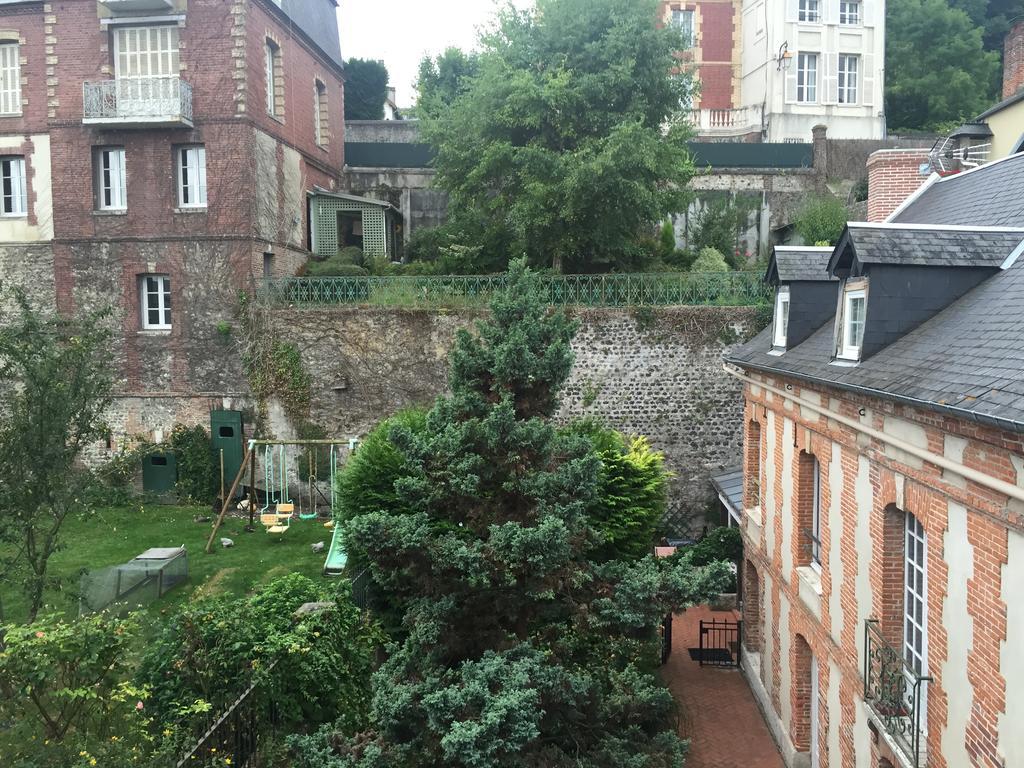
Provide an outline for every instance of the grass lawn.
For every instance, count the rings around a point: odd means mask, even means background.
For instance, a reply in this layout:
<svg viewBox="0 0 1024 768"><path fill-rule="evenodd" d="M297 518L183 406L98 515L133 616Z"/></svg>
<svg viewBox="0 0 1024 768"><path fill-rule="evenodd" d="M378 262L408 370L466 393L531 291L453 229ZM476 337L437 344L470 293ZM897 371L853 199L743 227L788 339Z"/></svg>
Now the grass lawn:
<svg viewBox="0 0 1024 768"><path fill-rule="evenodd" d="M61 586L48 592L45 611L52 610L77 615L78 577L82 569L98 569L126 562L151 547L173 547L184 545L188 551L189 579L152 605L150 611L167 610L198 596L243 595L258 585L290 572L297 572L321 580L326 551L314 555L310 545L323 540L329 547L331 534L320 522L294 519L288 532L279 537L267 534L257 520L255 533L245 533L246 520L228 518L218 532L213 555L207 555L203 552L212 524L192 521L197 513L209 514L208 508L145 505L98 510L87 519L68 519L63 530L64 547L50 558L49 575L60 578ZM24 621L26 607L24 597L16 585L9 582L0 585L5 621ZM225 550L219 543L221 537L233 538L235 546Z"/></svg>

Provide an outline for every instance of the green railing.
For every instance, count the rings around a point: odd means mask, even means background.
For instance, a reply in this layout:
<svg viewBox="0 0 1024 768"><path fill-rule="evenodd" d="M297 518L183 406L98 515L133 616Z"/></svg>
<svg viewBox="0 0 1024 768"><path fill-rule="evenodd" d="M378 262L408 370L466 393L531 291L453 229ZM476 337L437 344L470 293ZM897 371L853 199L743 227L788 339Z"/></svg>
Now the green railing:
<svg viewBox="0 0 1024 768"><path fill-rule="evenodd" d="M760 273L748 272L719 273L561 275L544 277L544 284L551 304L602 307L708 305L741 306L761 304L770 301L770 292ZM507 283L506 275L489 276L306 277L264 280L260 287L260 296L270 305L303 306L366 305L423 307L485 306L493 294L504 289Z"/></svg>

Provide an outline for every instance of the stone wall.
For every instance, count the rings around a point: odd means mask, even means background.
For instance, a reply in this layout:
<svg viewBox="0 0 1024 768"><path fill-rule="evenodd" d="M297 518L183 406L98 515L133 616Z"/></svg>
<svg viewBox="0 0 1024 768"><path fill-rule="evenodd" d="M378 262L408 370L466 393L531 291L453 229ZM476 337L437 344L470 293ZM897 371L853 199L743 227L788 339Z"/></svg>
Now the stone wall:
<svg viewBox="0 0 1024 768"><path fill-rule="evenodd" d="M683 307L651 309L589 309L576 312L580 327L573 344L576 360L558 415L562 420L584 415L597 416L621 431L646 435L665 456L673 475L666 531L677 536L701 530L704 511L715 502L708 475L741 461L741 390L737 383L722 371L722 358L731 346L754 330L756 309L751 308ZM337 438L363 435L383 418L406 406L428 403L446 388L448 354L458 329L471 325L475 313L419 310L351 308L347 309L275 311L273 321L282 341L295 343L313 380L312 421ZM291 429L276 409L270 409L273 430L281 437Z"/></svg>

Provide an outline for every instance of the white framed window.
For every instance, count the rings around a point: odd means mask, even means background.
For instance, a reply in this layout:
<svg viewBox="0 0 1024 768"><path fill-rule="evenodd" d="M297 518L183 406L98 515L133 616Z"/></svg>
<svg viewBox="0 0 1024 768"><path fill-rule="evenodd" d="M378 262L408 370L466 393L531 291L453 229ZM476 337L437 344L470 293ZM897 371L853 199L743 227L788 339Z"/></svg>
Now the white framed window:
<svg viewBox="0 0 1024 768"><path fill-rule="evenodd" d="M5 43L0 45L0 115L20 115L22 111L20 84L20 49L18 43Z"/></svg>
<svg viewBox="0 0 1024 768"><path fill-rule="evenodd" d="M856 104L858 100L859 70L859 55L839 54L838 59L838 104Z"/></svg>
<svg viewBox="0 0 1024 768"><path fill-rule="evenodd" d="M790 301L789 286L781 286L777 292L775 305L773 331L773 347L785 348L786 344L788 328L788 320Z"/></svg>
<svg viewBox="0 0 1024 768"><path fill-rule="evenodd" d="M861 2L858 0L840 0L839 7L839 23L842 25L857 25L861 24Z"/></svg>
<svg viewBox="0 0 1024 768"><path fill-rule="evenodd" d="M0 158L0 215L7 217L21 217L27 215L27 191L25 167L25 159L21 156L6 156Z"/></svg>
<svg viewBox="0 0 1024 768"><path fill-rule="evenodd" d="M148 27L117 27L114 32L115 60L115 78L120 79L148 79L165 77L178 77L180 73L179 60L179 33L177 25L161 25Z"/></svg>
<svg viewBox="0 0 1024 768"><path fill-rule="evenodd" d="M799 0L798 11L798 21L808 23L816 23L820 22L820 0Z"/></svg>
<svg viewBox="0 0 1024 768"><path fill-rule="evenodd" d="M797 101L803 103L813 103L817 101L818 68L818 55L814 53L798 53L797 82Z"/></svg>
<svg viewBox="0 0 1024 768"><path fill-rule="evenodd" d="M125 149L118 147L104 147L94 150L94 184L96 203L96 209L105 211L127 210L126 164Z"/></svg>
<svg viewBox="0 0 1024 768"><path fill-rule="evenodd" d="M866 316L866 291L863 287L844 291L843 298L838 357L847 360L856 360L860 358L865 328Z"/></svg>
<svg viewBox="0 0 1024 768"><path fill-rule="evenodd" d="M265 70L266 92L266 105L267 113L274 116L278 116L278 98L277 77L279 65L280 48L271 40L267 39L265 43Z"/></svg>
<svg viewBox="0 0 1024 768"><path fill-rule="evenodd" d="M317 78L314 82L314 116L315 141L318 146L325 146L327 142L328 132L328 122L327 99L326 85Z"/></svg>
<svg viewBox="0 0 1024 768"><path fill-rule="evenodd" d="M928 626L927 595L927 536L923 527L913 514L906 513L905 518L904 567L904 602L903 653L906 664L918 675L927 675L927 630ZM922 713L926 711L927 706L921 706Z"/></svg>
<svg viewBox="0 0 1024 768"><path fill-rule="evenodd" d="M691 48L694 44L694 11L683 9L673 9L672 14L672 25L681 32L686 48Z"/></svg>
<svg viewBox="0 0 1024 768"><path fill-rule="evenodd" d="M142 275L139 282L142 328L148 330L167 330L171 328L171 305L170 278L166 275Z"/></svg>
<svg viewBox="0 0 1024 768"><path fill-rule="evenodd" d="M820 537L821 525L821 489L820 464L816 456L812 456L812 478L813 482L812 499L811 531L810 535L811 549L811 559L810 564L813 569L819 573L821 572L821 541Z"/></svg>
<svg viewBox="0 0 1024 768"><path fill-rule="evenodd" d="M177 150L178 182L178 203L180 208L197 208L206 207L207 203L206 170L206 160L205 147L200 145L181 147Z"/></svg>

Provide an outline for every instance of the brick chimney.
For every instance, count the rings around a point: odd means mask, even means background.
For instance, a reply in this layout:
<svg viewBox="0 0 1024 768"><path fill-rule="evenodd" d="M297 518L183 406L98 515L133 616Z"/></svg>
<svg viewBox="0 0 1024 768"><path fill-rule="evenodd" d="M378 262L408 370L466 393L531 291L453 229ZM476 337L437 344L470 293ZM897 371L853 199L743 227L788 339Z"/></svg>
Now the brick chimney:
<svg viewBox="0 0 1024 768"><path fill-rule="evenodd" d="M1007 98L1015 94L1024 87L1024 20L1017 23L1005 37L1004 47L1003 98Z"/></svg>
<svg viewBox="0 0 1024 768"><path fill-rule="evenodd" d="M927 178L930 173L921 174L921 165L928 163L928 149L920 149L885 149L876 151L870 155L867 162L868 178L868 213L867 218L869 222L882 222L908 197L916 191Z"/></svg>

